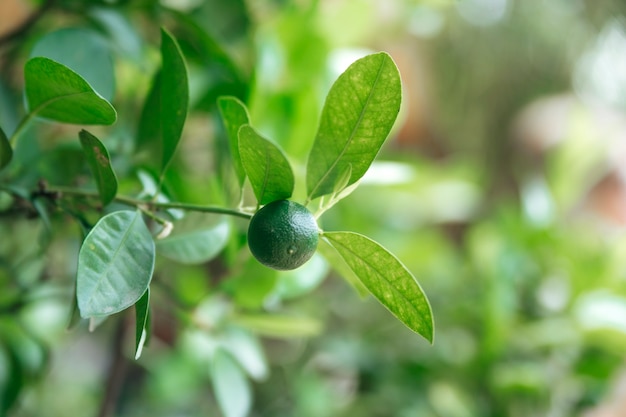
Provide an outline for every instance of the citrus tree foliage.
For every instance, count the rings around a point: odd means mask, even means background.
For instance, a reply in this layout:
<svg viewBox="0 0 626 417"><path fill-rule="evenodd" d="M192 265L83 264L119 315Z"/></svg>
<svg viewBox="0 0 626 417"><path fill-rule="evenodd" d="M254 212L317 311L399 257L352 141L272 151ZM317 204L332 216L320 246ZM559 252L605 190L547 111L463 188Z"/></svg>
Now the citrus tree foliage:
<svg viewBox="0 0 626 417"><path fill-rule="evenodd" d="M246 105L246 82L229 56L184 16L172 12L172 18L179 23L161 27L158 45L158 64L151 70L151 79L138 112L129 105L116 104L116 83L110 49L101 34L86 28L67 27L40 36L23 66L25 106L18 124L0 126L0 184L4 211L27 206L43 225L40 256L45 256L47 242L53 240L60 220L77 224L73 238L80 241L76 255L75 295L66 302L75 306L71 322L73 328L84 319L93 331L109 318L122 321L127 309L134 307L134 356L137 360L149 348L153 329L159 327L159 317L153 314L155 296L182 309L191 327L187 337L206 347L199 353L219 407L227 417L247 416L253 404L251 381L267 378L268 369L258 337L304 337L321 331L317 319L265 311L262 300L279 285L280 276L256 262L242 239L249 220L262 207L278 200L291 199L307 206L320 224L321 250L305 265L293 272L303 284L283 288L277 297L303 296L316 287L332 267L357 289L353 296L371 294L401 322L432 344L434 337L433 315L426 295L409 269L382 245L358 233L323 230L324 214L357 187L391 132L399 112L402 92L399 70L385 51L359 57L340 75L328 90L312 145L305 161L288 154L252 120ZM218 168L207 173L199 187L212 189L213 201L194 201L176 190L176 181L184 181L182 161L194 159L193 150L184 146L184 132L192 111L213 122L217 133ZM214 289L201 286L182 303L179 295L155 287L153 276L167 274L169 261L187 265L210 265L218 258L222 264L223 285ZM31 170L28 148L42 140L43 126L62 129L71 139L68 144L73 150L62 152L63 178ZM205 97L192 97L189 59L197 72L207 60L214 60L232 84L222 82L223 91L205 90ZM3 386L2 414L14 406L23 384L21 358L9 351L10 373L18 382ZM117 124L137 123L136 140L115 138ZM208 137L213 133L205 128L192 134ZM74 160L80 161L73 172L70 168ZM133 148L122 157L121 149Z"/></svg>

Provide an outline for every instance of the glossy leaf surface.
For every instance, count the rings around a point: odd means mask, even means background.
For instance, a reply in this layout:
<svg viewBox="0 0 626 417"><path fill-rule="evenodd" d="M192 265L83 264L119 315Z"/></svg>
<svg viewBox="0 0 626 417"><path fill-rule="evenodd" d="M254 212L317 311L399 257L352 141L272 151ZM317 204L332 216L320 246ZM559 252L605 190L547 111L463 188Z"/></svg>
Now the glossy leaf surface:
<svg viewBox="0 0 626 417"><path fill-rule="evenodd" d="M228 137L229 145L233 166L240 186L243 185L246 175L245 171L242 164L239 149L239 142L238 133L241 126L250 123L248 112L244 104L238 98L231 96L225 96L218 99L218 105L223 122L225 126Z"/></svg>
<svg viewBox="0 0 626 417"><path fill-rule="evenodd" d="M362 235L351 232L328 232L323 235L329 243L334 247L361 282L388 310L408 327L433 343L433 319L430 305L424 293L416 279L410 272L397 258L376 242Z"/></svg>
<svg viewBox="0 0 626 417"><path fill-rule="evenodd" d="M154 241L139 211L122 210L111 213L101 218L85 239L79 253L77 277L77 299L81 316L85 318L110 315L123 310L136 303L146 291L150 282L154 266L155 252Z"/></svg>
<svg viewBox="0 0 626 417"><path fill-rule="evenodd" d="M309 200L328 194L336 192L336 185L347 170L352 170L346 186L353 184L363 176L373 161L390 132L399 111L401 99L401 81L397 67L389 55L383 52L366 56L356 61L338 78L329 91L322 112L318 131L307 164L307 187Z"/></svg>
<svg viewBox="0 0 626 417"><path fill-rule="evenodd" d="M178 44L171 34L162 28L161 35L161 45L162 67L160 78L160 114L161 132L163 144L162 161L162 170L169 164L178 146L187 114L189 99L189 89L186 65L182 53Z"/></svg>
<svg viewBox="0 0 626 417"><path fill-rule="evenodd" d="M79 135L80 141L86 158L96 182L102 204L106 206L114 199L117 193L117 180L111 165L109 153L100 140L95 136L85 130L80 130Z"/></svg>
<svg viewBox="0 0 626 417"><path fill-rule="evenodd" d="M26 62L24 71L26 96L29 112L37 116L61 122L76 124L94 124L109 125L116 121L116 112L109 102L102 97L79 75L67 67L48 58L42 57L35 57Z"/></svg>
<svg viewBox="0 0 626 417"><path fill-rule="evenodd" d="M209 261L219 254L226 244L230 235L230 225L226 218L221 217L216 222L215 215L210 215L198 213L188 213L184 218L175 223L173 232L167 237L157 241L156 246L159 254L178 262L185 264L197 264Z"/></svg>
<svg viewBox="0 0 626 417"><path fill-rule="evenodd" d="M294 187L294 176L290 164L281 150L274 144L263 137L249 125L243 125L239 131L239 151L242 163L252 186L255 195L259 204L263 205L274 201L291 197Z"/></svg>

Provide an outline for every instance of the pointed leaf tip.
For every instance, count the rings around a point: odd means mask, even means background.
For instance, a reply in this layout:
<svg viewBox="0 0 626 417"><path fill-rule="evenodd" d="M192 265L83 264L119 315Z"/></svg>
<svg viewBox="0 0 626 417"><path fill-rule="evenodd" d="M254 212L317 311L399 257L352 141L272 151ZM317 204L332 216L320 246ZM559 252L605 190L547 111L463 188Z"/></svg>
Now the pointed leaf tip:
<svg viewBox="0 0 626 417"><path fill-rule="evenodd" d="M362 235L351 232L325 232L323 236L332 245L365 287L397 318L413 331L419 334L432 343L434 338L434 325L431 307L422 289L416 279L410 272L397 258L376 242Z"/></svg>

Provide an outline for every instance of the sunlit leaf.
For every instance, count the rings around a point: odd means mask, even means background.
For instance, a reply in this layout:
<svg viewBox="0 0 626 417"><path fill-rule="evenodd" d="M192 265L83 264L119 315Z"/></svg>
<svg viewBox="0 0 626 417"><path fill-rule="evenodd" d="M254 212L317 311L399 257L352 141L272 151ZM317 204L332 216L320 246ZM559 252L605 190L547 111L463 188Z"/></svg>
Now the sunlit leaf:
<svg viewBox="0 0 626 417"><path fill-rule="evenodd" d="M101 218L84 240L79 253L77 276L77 295L79 310L83 318L111 315L135 304L145 292L150 282L154 266L155 252L154 242L150 233L143 220L140 212L124 210L111 213Z"/></svg>
<svg viewBox="0 0 626 417"><path fill-rule="evenodd" d="M26 96L29 112L37 116L61 122L77 124L96 124L109 125L116 121L116 113L111 104L94 91L92 87L79 75L67 67L48 58L40 57L35 57L26 62L24 71Z"/></svg>
<svg viewBox="0 0 626 417"><path fill-rule="evenodd" d="M249 123L249 117L248 112L245 106L240 100L235 97L229 96L225 96L218 99L218 105L223 122L225 126L228 137L232 161L240 186L243 185L246 175L246 173L243 167L239 151L239 142L238 133L241 126Z"/></svg>
<svg viewBox="0 0 626 417"><path fill-rule="evenodd" d="M181 50L175 39L163 28L161 34L161 44L162 66L160 77L160 120L163 145L162 160L162 170L168 165L174 155L180 139L187 114L189 98L189 89L186 65Z"/></svg>
<svg viewBox="0 0 626 417"><path fill-rule="evenodd" d="M347 167L351 165L351 175L346 185L351 185L363 176L373 161L390 132L399 111L401 99L401 82L398 70L390 56L385 53L377 53L365 57L356 61L338 78L329 91L322 112L318 131L307 164L307 187L309 200L332 193L346 171Z"/></svg>
<svg viewBox="0 0 626 417"><path fill-rule="evenodd" d="M167 237L156 242L158 253L168 258L184 264L197 264L209 261L219 254L226 244L230 235L230 224L226 218L220 217L216 221L216 216L199 213L188 213L183 219L175 223L173 232Z"/></svg>
<svg viewBox="0 0 626 417"><path fill-rule="evenodd" d="M4 131L0 127L0 170L6 166L12 160L13 151L7 136Z"/></svg>
<svg viewBox="0 0 626 417"><path fill-rule="evenodd" d="M252 403L252 394L250 384L245 374L242 369L229 354L222 349L217 349L211 361L211 377L217 401L225 417L245 417L249 413Z"/></svg>
<svg viewBox="0 0 626 417"><path fill-rule="evenodd" d="M243 167L247 174L258 202L261 206L274 201L291 197L294 187L294 176L290 164L281 150L271 142L264 138L249 125L242 125L239 131L239 151Z"/></svg>
<svg viewBox="0 0 626 417"><path fill-rule="evenodd" d="M117 193L117 180L111 165L108 151L99 139L85 130L80 130L79 135L80 141L89 166L95 178L101 200L103 205L109 204L115 197Z"/></svg>
<svg viewBox="0 0 626 417"><path fill-rule="evenodd" d="M222 346L238 361L241 366L248 374L253 379L259 381L263 380L269 375L269 369L262 346L257 337L249 332L238 327L229 327L224 330L222 337Z"/></svg>
<svg viewBox="0 0 626 417"><path fill-rule="evenodd" d="M148 287L140 299L136 302L135 307L136 328L135 335L135 360L139 358L141 355L144 345L146 345L150 335L149 333L150 329L149 327L150 321L150 310L149 306L150 298L150 289Z"/></svg>
<svg viewBox="0 0 626 417"><path fill-rule="evenodd" d="M394 256L376 242L360 234L349 232L326 232L323 236L332 245L363 284L386 308L408 327L425 338L432 343L433 339L433 319L430 305L424 293L416 279L404 265Z"/></svg>
<svg viewBox="0 0 626 417"><path fill-rule="evenodd" d="M320 322L311 318L280 315L238 315L233 318L233 322L254 332L261 335L273 337L285 338L308 337L317 335L321 332L322 326Z"/></svg>
<svg viewBox="0 0 626 417"><path fill-rule="evenodd" d="M64 28L47 34L38 40L31 52L30 56L35 57L39 56L49 58L73 70L88 82L98 93L107 100L113 99L115 87L115 73L109 46L104 37L92 29L77 28Z"/></svg>
<svg viewBox="0 0 626 417"><path fill-rule="evenodd" d="M370 293L356 275L354 271L349 267L344 259L333 247L326 239L320 239L319 241L317 250L332 267L339 274L354 288L361 298L366 298Z"/></svg>

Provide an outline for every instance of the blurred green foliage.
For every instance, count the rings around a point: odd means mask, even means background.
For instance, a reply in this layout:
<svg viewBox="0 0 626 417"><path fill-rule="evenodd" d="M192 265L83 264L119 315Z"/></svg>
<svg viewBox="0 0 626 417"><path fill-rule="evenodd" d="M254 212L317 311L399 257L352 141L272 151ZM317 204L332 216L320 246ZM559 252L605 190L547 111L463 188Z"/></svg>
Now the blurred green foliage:
<svg viewBox="0 0 626 417"><path fill-rule="evenodd" d="M20 118L23 62L35 53L55 57L73 50L75 60L94 72L92 84L110 93L120 118L114 126L96 130L109 149L122 192L151 192L156 154L145 140L159 119L147 103L158 63L159 25L167 26L178 39L189 68L191 106L181 145L163 184L172 199L201 203L238 203L233 185L238 182L225 161L229 145L215 104L218 96L230 93L248 104L252 123L282 146L297 168L296 181L304 182L305 157L313 142L325 93L346 64L367 51L387 50L397 62L405 84L402 114L391 139L358 189L324 216L324 230L357 230L386 245L418 277L433 306L437 328L434 347L412 333L371 298L362 299L317 256L300 270L278 274L241 257L242 233L229 240L217 259L197 266L158 258L151 297L153 336L139 361L133 361L133 315L121 315L104 322L91 335L83 323L67 333L81 231L63 213L49 212L43 199L18 208L13 194L36 188L40 178L59 186L89 181L89 172L73 129L36 120L20 141L7 174L19 179L21 189L0 194L0 410L14 417L85 415L150 416L217 415L219 400L228 417L242 415L249 400L252 416L417 416L421 417L625 415L626 405L615 393L623 379L626 342L625 187L623 166L626 100L626 3L577 0L435 0L91 1L61 0L15 3L45 10L35 22L0 40L0 125L9 138ZM115 80L106 79L99 70L113 62ZM84 214L85 226L96 220L94 212ZM78 204L65 207L67 214L83 210Z"/></svg>

